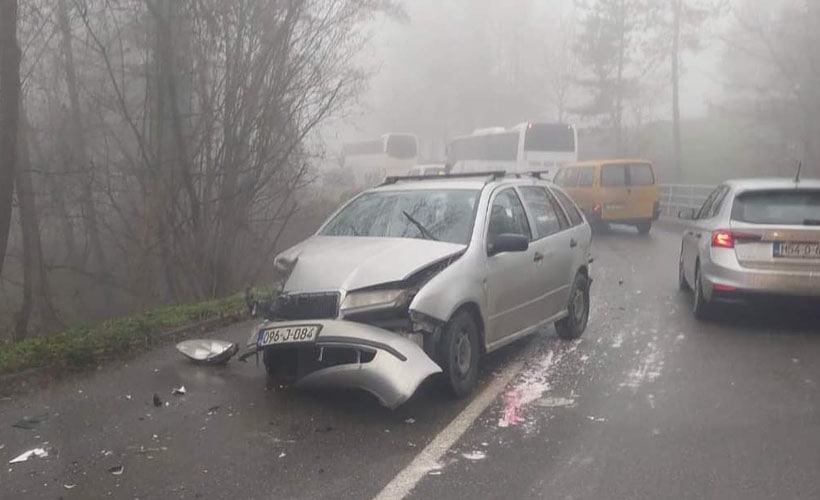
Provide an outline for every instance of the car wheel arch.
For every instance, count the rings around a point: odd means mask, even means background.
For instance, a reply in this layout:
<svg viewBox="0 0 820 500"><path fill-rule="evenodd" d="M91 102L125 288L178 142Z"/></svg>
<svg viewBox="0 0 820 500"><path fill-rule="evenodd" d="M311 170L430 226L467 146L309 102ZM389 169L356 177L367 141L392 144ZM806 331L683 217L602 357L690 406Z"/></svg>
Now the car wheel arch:
<svg viewBox="0 0 820 500"><path fill-rule="evenodd" d="M485 324L479 305L471 301L463 303L456 307L450 315L448 321L453 318L461 312L466 311L472 318L479 330L480 342L480 351L482 355L486 354L486 339Z"/></svg>

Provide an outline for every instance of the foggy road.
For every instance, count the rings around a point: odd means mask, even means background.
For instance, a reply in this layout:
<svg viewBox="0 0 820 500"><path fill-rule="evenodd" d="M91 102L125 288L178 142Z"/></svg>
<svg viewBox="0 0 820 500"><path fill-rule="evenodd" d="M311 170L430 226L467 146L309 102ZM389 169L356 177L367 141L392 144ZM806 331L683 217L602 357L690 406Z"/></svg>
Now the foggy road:
<svg viewBox="0 0 820 500"><path fill-rule="evenodd" d="M479 388L468 400L452 401L435 380L429 380L410 402L391 412L364 393L334 391L311 393L266 387L265 370L251 359L221 367L198 367L185 362L171 346L140 356L122 367L102 369L23 396L0 401L0 494L4 498L376 498L548 498L565 499L744 498L820 498L820 420L818 416L820 373L820 318L794 318L790 311L731 309L711 323L697 323L690 310L690 297L677 290L677 267L680 239L675 227L658 227L648 238L620 229L595 236L591 318L583 339L569 344L558 340L552 328L491 355L484 364ZM8 461L28 449L52 446L49 456L11 465ZM253 324L248 322L214 335L244 343ZM23 428L12 426L26 416L39 418ZM180 397L170 392L182 384L188 391ZM151 403L154 392L164 401L160 408Z"/></svg>

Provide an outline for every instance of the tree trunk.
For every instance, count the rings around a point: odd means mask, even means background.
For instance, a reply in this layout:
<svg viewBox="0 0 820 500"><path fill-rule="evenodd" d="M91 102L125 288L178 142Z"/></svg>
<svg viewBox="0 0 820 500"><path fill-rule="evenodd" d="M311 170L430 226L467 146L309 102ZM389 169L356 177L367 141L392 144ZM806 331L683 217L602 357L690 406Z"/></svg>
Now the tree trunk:
<svg viewBox="0 0 820 500"><path fill-rule="evenodd" d="M624 84L623 80L626 52L626 31L627 13L625 5L621 4L621 9L619 13L619 43L617 69L616 84L616 99L613 124L615 133L616 147L619 156L624 156L623 132L622 128L623 116Z"/></svg>
<svg viewBox="0 0 820 500"><path fill-rule="evenodd" d="M93 182L94 176L93 165L89 160L80 110L79 93L73 51L70 25L66 0L58 0L58 21L61 34L61 48L63 53L66 83L69 97L70 115L71 124L69 141L71 150L71 156L76 170L80 170L88 173L82 177L80 193L80 204L89 245L90 255L90 270L101 272L106 279L108 271L97 220L97 214L93 196Z"/></svg>
<svg viewBox="0 0 820 500"><path fill-rule="evenodd" d="M1 275L9 237L16 166L18 153L17 148L19 123L20 79L19 69L21 54L17 41L17 0L0 0L0 273Z"/></svg>
<svg viewBox="0 0 820 500"><path fill-rule="evenodd" d="M15 327L14 336L15 340L23 339L27 333L33 310L34 316L50 327L58 322L56 315L50 302L44 266L42 244L34 190L30 172L30 160L27 136L29 132L25 125L25 119L21 119L19 128L18 157L19 161L15 179L19 209L23 248L23 292L21 309L15 316ZM24 114L21 110L19 116L23 118Z"/></svg>
<svg viewBox="0 0 820 500"><path fill-rule="evenodd" d="M672 107L673 117L673 128L674 156L673 163L675 180L679 183L682 179L682 154L681 135L680 112L680 59L681 55L680 48L680 34L681 26L682 0L671 0L673 4L673 14L674 18L673 29L673 42L671 58Z"/></svg>

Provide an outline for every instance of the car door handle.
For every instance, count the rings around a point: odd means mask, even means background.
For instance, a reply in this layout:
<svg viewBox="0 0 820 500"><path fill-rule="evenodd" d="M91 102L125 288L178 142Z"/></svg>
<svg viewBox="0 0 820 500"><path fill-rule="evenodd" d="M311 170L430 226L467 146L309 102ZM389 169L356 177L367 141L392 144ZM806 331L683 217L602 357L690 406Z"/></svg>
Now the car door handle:
<svg viewBox="0 0 820 500"><path fill-rule="evenodd" d="M577 247L578 244L576 240L574 238L570 240L570 247L573 248Z"/></svg>
<svg viewBox="0 0 820 500"><path fill-rule="evenodd" d="M539 252L535 252L533 260L535 261L533 262L539 262L543 261L544 257L544 255Z"/></svg>

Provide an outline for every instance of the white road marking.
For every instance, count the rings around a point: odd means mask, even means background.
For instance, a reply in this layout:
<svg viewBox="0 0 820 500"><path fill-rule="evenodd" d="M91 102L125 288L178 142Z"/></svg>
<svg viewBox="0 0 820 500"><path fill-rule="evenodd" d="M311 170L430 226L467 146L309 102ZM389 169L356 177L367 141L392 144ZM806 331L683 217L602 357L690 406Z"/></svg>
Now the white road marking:
<svg viewBox="0 0 820 500"><path fill-rule="evenodd" d="M413 460L409 465L395 476L382 490L374 500L393 500L406 497L425 476L430 472L441 468L440 460L444 455L469 428L484 411L501 393L515 376L523 369L525 361L533 352L537 342L531 342L529 346L519 355L518 360L509 365L486 386L484 390L435 437Z"/></svg>

